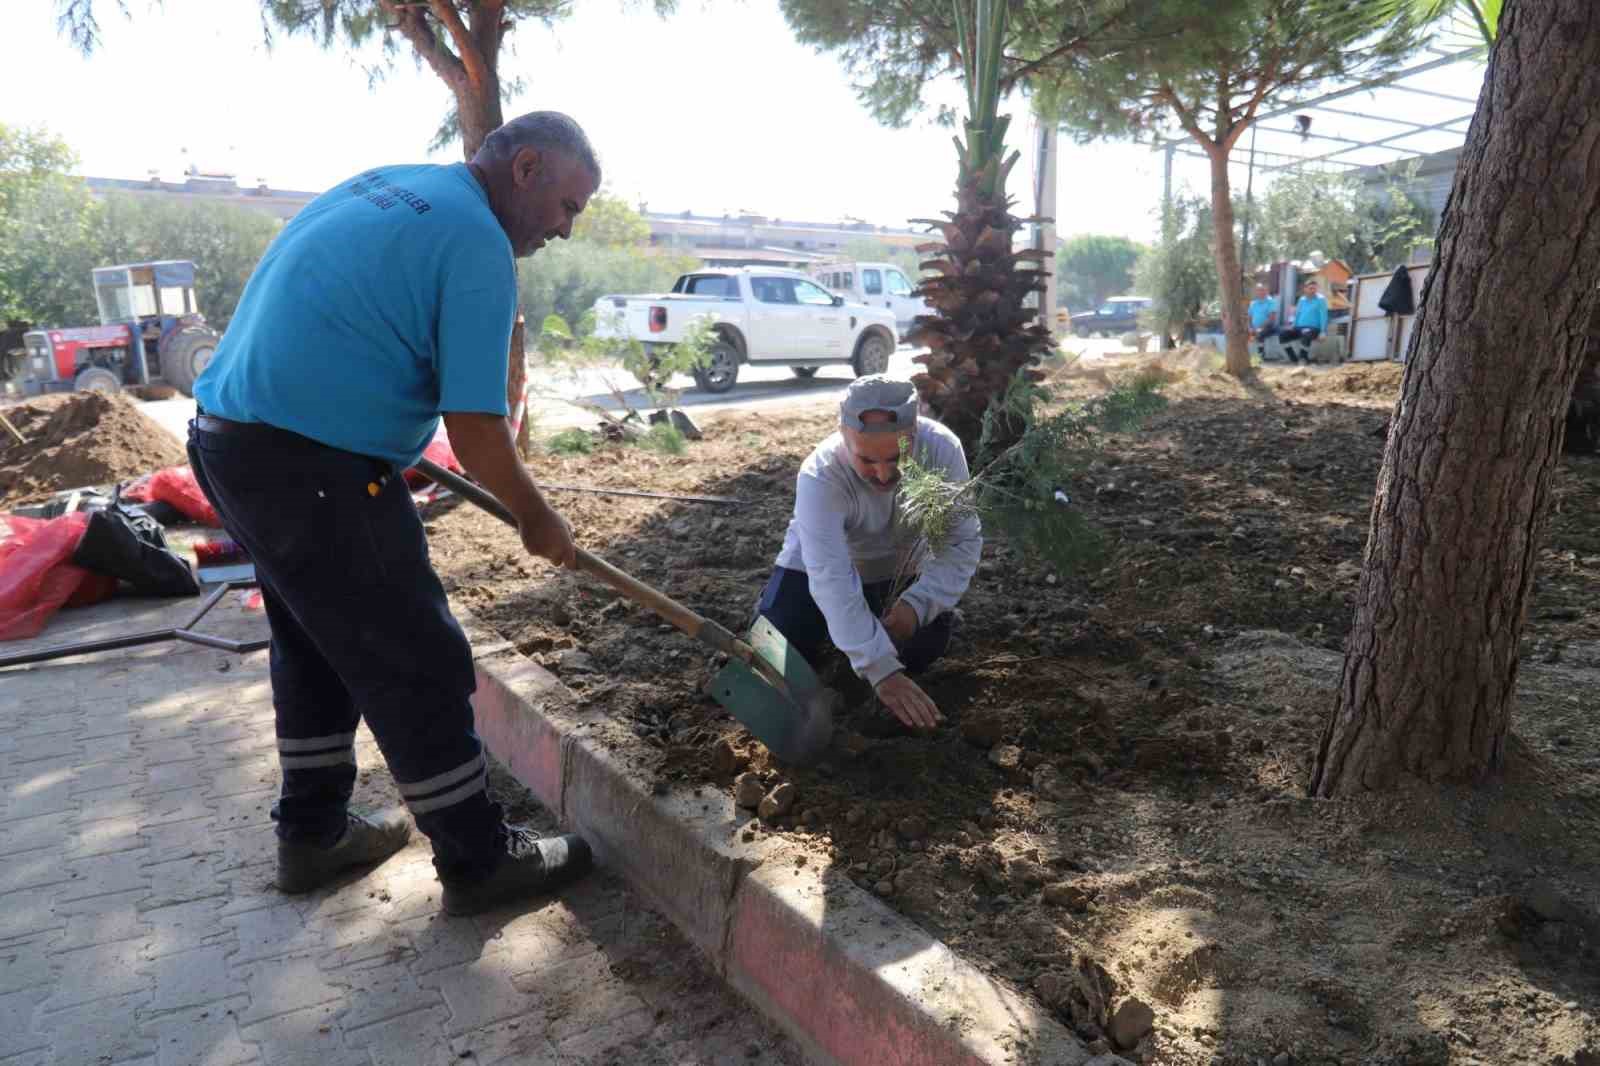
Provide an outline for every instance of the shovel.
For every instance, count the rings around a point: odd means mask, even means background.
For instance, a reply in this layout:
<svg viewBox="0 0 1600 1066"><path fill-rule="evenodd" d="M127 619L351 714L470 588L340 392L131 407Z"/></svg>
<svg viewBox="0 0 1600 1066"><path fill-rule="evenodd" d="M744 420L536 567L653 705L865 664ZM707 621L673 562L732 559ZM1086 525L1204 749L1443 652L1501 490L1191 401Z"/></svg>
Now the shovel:
<svg viewBox="0 0 1600 1066"><path fill-rule="evenodd" d="M809 664L765 618L757 619L747 641L579 547L576 552L577 568L595 577L629 599L658 613L687 635L730 658L713 680L710 694L781 761L802 766L816 761L830 742L836 693L822 685ZM498 499L478 485L425 459L419 459L414 469L515 528L516 518Z"/></svg>

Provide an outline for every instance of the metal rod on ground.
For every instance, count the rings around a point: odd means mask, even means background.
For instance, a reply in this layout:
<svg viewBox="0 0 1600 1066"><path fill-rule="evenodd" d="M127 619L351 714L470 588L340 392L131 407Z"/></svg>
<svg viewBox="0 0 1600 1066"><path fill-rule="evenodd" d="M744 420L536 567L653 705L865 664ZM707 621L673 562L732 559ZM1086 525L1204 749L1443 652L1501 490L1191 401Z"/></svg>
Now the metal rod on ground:
<svg viewBox="0 0 1600 1066"><path fill-rule="evenodd" d="M686 495L652 492L641 490L630 490L542 483L536 482L537 487L543 491L561 491L658 499L687 502L729 505L743 505L746 501L735 498L694 495Z"/></svg>
<svg viewBox="0 0 1600 1066"><path fill-rule="evenodd" d="M116 637L66 643L34 651L0 657L0 669L47 661L66 657L134 647L176 640L238 653L257 651L270 645L267 639L237 641L194 632L192 628L230 591L255 586L252 582L227 582L214 588L190 618L182 625Z"/></svg>
<svg viewBox="0 0 1600 1066"><path fill-rule="evenodd" d="M27 440L2 412L0 412L0 422L16 439L19 443L26 444Z"/></svg>

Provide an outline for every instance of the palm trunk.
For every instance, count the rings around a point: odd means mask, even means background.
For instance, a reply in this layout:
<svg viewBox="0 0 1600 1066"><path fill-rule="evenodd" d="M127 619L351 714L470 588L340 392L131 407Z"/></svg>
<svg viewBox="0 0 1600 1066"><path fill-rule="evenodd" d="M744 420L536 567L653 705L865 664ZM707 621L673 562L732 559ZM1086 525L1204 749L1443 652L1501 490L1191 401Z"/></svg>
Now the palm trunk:
<svg viewBox="0 0 1600 1066"><path fill-rule="evenodd" d="M1434 272L1426 287L1378 482L1353 630L1349 638L1336 711L1322 738L1310 786L1313 795L1328 797L1388 786L1406 778L1480 781L1502 766L1519 664L1518 654L1570 399L1585 356L1600 285L1600 185L1592 176L1600 148L1600 9L1587 0L1509 3L1441 229ZM1516 299L1485 305L1483 294Z"/></svg>
<svg viewBox="0 0 1600 1066"><path fill-rule="evenodd" d="M1234 219L1226 148L1208 144L1211 169L1212 212L1214 231L1214 256L1218 274L1221 303L1221 314L1226 341L1226 371L1235 376L1245 376L1251 369L1247 333L1243 316L1243 290L1238 248L1234 238Z"/></svg>

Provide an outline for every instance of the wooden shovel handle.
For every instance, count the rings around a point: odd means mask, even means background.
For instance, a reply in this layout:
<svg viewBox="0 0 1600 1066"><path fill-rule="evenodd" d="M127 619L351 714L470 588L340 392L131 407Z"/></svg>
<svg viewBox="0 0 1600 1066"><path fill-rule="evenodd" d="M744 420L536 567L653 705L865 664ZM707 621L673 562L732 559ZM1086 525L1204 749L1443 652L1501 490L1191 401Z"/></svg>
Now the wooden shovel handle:
<svg viewBox="0 0 1600 1066"><path fill-rule="evenodd" d="M578 568L592 575L629 599L656 612L688 635L720 651L737 655L737 639L722 626L702 616L656 589L642 582L582 548L577 548L576 553Z"/></svg>
<svg viewBox="0 0 1600 1066"><path fill-rule="evenodd" d="M629 599L656 612L688 635L719 651L750 661L753 657L752 651L724 627L704 617L582 548L577 548L576 552L577 568L597 578ZM515 517L498 498L478 485L425 459L419 459L415 467L423 475L461 496L514 528L518 525Z"/></svg>

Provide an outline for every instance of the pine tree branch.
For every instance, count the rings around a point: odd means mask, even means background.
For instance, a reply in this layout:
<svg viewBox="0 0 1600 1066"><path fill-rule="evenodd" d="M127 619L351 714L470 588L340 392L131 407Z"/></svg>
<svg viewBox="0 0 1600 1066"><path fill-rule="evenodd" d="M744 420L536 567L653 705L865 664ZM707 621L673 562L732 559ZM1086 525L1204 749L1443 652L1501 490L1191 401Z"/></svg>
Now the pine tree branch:
<svg viewBox="0 0 1600 1066"><path fill-rule="evenodd" d="M445 29L454 43L465 72L466 79L481 92L487 91L493 83L493 74L455 5L454 0L429 0L429 8Z"/></svg>
<svg viewBox="0 0 1600 1066"><path fill-rule="evenodd" d="M470 29L480 55L486 58L491 66L497 69L497 61L504 34L513 24L504 17L505 0L479 0L470 19Z"/></svg>
<svg viewBox="0 0 1600 1066"><path fill-rule="evenodd" d="M421 5L416 3L403 3L396 0L379 0L381 8L394 20L391 26L409 41L413 49L454 92L465 82L466 72L459 58L437 38Z"/></svg>
<svg viewBox="0 0 1600 1066"><path fill-rule="evenodd" d="M1215 156L1218 147L1199 125L1195 110L1184 104L1177 94L1175 89L1168 83L1163 83L1156 95L1156 99L1167 104L1178 118L1180 124L1206 151L1208 155Z"/></svg>

